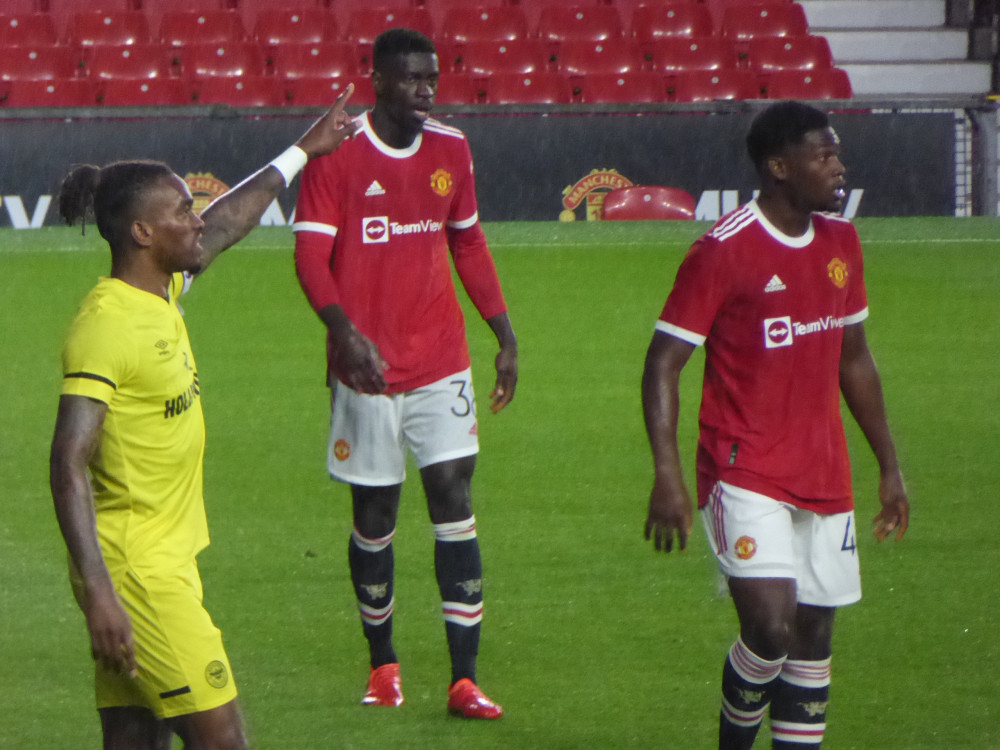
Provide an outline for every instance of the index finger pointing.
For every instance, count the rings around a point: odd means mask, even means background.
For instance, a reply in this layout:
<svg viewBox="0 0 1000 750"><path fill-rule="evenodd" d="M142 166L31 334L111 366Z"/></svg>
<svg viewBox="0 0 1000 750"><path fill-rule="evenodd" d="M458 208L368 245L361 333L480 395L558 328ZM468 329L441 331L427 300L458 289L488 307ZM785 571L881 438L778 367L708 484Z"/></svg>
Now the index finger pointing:
<svg viewBox="0 0 1000 750"><path fill-rule="evenodd" d="M354 83L349 83L342 93L336 98L333 108L334 113L338 114L344 111L347 100L350 98L354 91Z"/></svg>

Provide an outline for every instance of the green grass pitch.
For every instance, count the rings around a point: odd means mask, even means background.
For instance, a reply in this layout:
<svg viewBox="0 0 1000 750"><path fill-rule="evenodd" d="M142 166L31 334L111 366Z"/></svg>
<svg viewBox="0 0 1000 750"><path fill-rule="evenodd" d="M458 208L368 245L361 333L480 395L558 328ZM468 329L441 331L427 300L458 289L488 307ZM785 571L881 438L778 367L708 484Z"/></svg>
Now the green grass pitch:
<svg viewBox="0 0 1000 750"><path fill-rule="evenodd" d="M411 471L397 531L397 634L407 703L397 711L366 708L358 704L367 674L366 651L347 574L346 547L350 526L347 491L326 478L324 460L328 408L323 380L323 332L295 284L288 229L261 229L221 258L183 301L202 380L208 435L205 490L214 544L200 556L208 607L225 634L252 743L259 748L710 748L715 741L722 660L737 628L731 604L718 593L714 564L698 524L686 554L657 555L641 535L652 471L638 401L644 351L678 263L703 223L489 224L487 228L520 342L520 384L511 408L497 416L487 410L495 341L470 307L467 318L480 404L482 450L474 484L474 503L484 555L486 608L479 668L480 683L508 712L499 723L462 722L445 716L447 655L432 568L433 539L415 472ZM828 748L994 748L1000 746L1000 607L996 602L1000 565L998 345L1000 341L1000 222L990 219L869 219L857 221L865 245L871 316L866 326L880 372L913 506L911 530L904 542L877 544L865 533L859 538L865 599L837 615ZM98 747L100 730L92 705L91 665L83 620L72 600L47 483L47 457L59 387L61 341L80 300L110 261L96 233L54 229L0 232L0 405L3 516L0 520L0 748ZM877 510L875 465L857 429L849 422L860 523L865 528ZM681 432L688 470L692 470L701 361L685 370Z"/></svg>

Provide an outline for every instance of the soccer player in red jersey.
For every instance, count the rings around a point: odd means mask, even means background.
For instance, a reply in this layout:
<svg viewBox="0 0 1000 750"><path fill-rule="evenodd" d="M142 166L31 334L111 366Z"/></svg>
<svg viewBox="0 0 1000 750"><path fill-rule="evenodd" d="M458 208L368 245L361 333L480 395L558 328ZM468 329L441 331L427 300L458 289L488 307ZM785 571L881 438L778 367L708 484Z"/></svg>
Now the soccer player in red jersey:
<svg viewBox="0 0 1000 750"><path fill-rule="evenodd" d="M881 474L874 532L879 542L893 532L900 539L908 526L909 506L885 412L880 380L861 324L868 314L860 242L853 226L834 212L841 210L845 180L838 139L824 112L794 101L774 104L755 117L746 140L760 180L759 197L724 217L693 245L682 263L659 320L646 358L642 387L643 410L656 470L644 535L660 550L685 549L692 520L692 503L682 477L677 438L680 373L696 346L706 346L696 465L698 504L708 536L730 588L741 629L723 670L719 748L750 748L769 705L773 748L818 748L824 733L830 680L831 642L835 608L858 601L861 595L848 453L839 408L841 393L875 455Z"/></svg>
<svg viewBox="0 0 1000 750"><path fill-rule="evenodd" d="M470 149L461 131L429 118L437 87L438 63L432 41L410 29L390 29L377 38L373 51L374 108L358 117L359 133L334 156L310 163L304 172L296 210L296 270L307 299L327 327L328 374L332 403L328 464L331 477L351 485L354 527L349 544L350 571L368 644L371 670L364 704L397 706L403 701L397 656L392 643L394 596L394 535L407 449L412 452L419 468L436 537L435 565L452 665L448 707L451 713L470 718L499 719L503 710L478 690L475 671L483 608L482 567L469 489L478 449L476 413L463 318L452 280L449 253L464 288L500 343L490 409L497 413L513 399L517 375L517 346L492 258L479 222Z"/></svg>

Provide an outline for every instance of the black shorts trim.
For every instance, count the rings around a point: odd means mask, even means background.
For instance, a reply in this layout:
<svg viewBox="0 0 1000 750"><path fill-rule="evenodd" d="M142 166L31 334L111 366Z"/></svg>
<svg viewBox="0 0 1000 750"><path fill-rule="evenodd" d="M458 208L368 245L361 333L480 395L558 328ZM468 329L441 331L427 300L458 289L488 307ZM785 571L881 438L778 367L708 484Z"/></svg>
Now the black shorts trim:
<svg viewBox="0 0 1000 750"><path fill-rule="evenodd" d="M162 699L166 699L190 693L192 689L188 686L184 686L176 689L160 693L159 696Z"/></svg>

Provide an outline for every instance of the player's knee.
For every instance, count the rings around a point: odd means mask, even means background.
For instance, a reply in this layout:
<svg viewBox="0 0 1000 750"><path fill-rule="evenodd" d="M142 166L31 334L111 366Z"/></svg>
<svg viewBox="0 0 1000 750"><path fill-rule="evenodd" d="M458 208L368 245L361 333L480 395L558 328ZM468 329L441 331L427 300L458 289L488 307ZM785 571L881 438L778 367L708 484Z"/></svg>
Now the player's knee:
<svg viewBox="0 0 1000 750"><path fill-rule="evenodd" d="M800 606L796 619L795 632L790 650L790 656L795 659L818 660L828 658L832 651L832 638L835 608Z"/></svg>
<svg viewBox="0 0 1000 750"><path fill-rule="evenodd" d="M436 524L445 523L452 523L466 520L472 516L472 506L471 497L466 488L459 486L432 495L428 494L427 498L429 512L432 522Z"/></svg>
<svg viewBox="0 0 1000 750"><path fill-rule="evenodd" d="M103 736L103 750L169 750L171 739L170 729L147 709L131 708L111 708L100 710Z"/></svg>
<svg viewBox="0 0 1000 750"><path fill-rule="evenodd" d="M234 701L217 708L206 711L185 715L171 721L174 731L180 736L184 743L185 750L246 750L247 746L240 711Z"/></svg>
<svg viewBox="0 0 1000 750"><path fill-rule="evenodd" d="M426 467L422 471L422 477L430 515L433 523L450 523L464 520L472 516L471 479L475 464L475 456L436 464Z"/></svg>
<svg viewBox="0 0 1000 750"><path fill-rule="evenodd" d="M395 527L399 501L399 487L370 487L352 486L354 525L363 536L369 538L377 538L390 534Z"/></svg>
<svg viewBox="0 0 1000 750"><path fill-rule="evenodd" d="M206 750L247 750L247 745L244 733L241 725L237 722L233 722L222 729L215 739L215 743L207 747Z"/></svg>
<svg viewBox="0 0 1000 750"><path fill-rule="evenodd" d="M775 616L770 616L751 623L743 623L741 629L741 637L748 648L762 659L773 660L781 658L788 654L792 641L794 630L792 622L786 618Z"/></svg>

